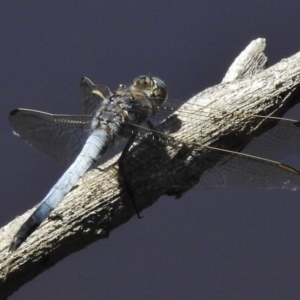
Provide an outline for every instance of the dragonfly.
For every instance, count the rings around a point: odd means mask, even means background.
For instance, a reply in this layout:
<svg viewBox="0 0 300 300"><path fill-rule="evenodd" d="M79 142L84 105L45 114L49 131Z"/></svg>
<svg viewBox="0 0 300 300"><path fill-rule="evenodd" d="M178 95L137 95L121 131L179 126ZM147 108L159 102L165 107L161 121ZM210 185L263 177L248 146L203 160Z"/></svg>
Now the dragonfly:
<svg viewBox="0 0 300 300"><path fill-rule="evenodd" d="M300 123L294 120L260 115L247 115L253 122L262 126L266 123L269 128L262 134L257 137L249 136L233 150L226 148L226 143L218 147L205 144L205 139L200 140L183 141L176 135L183 122L188 129L197 126L200 120L210 119L217 115L235 117L219 109L207 109L204 105L196 104L187 105L180 101L171 99L167 100L168 92L166 85L160 78L148 76L138 76L128 88L122 84L113 94L107 87L93 84L88 78L81 79L81 100L83 115L57 115L26 109L18 109L11 112L9 119L15 133L37 148L64 163L71 164L69 168L49 192L41 203L15 235L10 245L10 251L17 249L44 220L49 216L51 212L84 174L107 153L110 148L119 140L128 140L122 153L121 158L127 153L141 130L148 132L156 141L151 143L151 147L155 147L160 151L162 146L180 149L185 145L193 150L173 158L186 166L193 166L192 170L201 170L191 174L190 168L178 175L178 180L173 182L168 194L173 195L179 195L182 191L182 178L189 176L196 179L190 184L202 188L245 187L268 188L278 188L295 190L300 187L300 173L295 169L276 160L287 157L300 152ZM176 119L176 110L185 106L180 120ZM167 117L175 111L175 118ZM197 113L192 109L198 105ZM138 160L143 160L143 152ZM236 117L243 112L236 112ZM159 125L154 126L152 120ZM145 122L149 128L144 127Z"/></svg>
<svg viewBox="0 0 300 300"><path fill-rule="evenodd" d="M51 212L84 174L103 157L107 150L119 140L128 138L128 143L125 148L128 149L134 140L138 127L134 126L145 123L167 99L167 88L164 82L156 77L138 76L128 88L124 85L120 85L119 89L112 93L107 87L93 84L89 79L84 77L81 81L81 96L83 111L83 115L55 115L39 111L26 109L17 109L10 112L9 121L16 134L25 139L28 143L53 156L63 163L72 164L66 171L41 202L36 209L20 228L15 235L9 247L9 251L15 251L31 233L49 216ZM152 126L149 120L148 125Z"/></svg>

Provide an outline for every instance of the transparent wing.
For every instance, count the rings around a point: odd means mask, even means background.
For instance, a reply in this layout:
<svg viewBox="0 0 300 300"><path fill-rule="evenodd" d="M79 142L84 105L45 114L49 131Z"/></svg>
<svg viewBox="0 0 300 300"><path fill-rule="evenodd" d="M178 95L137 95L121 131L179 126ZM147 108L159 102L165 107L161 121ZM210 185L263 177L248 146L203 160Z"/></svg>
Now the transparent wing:
<svg viewBox="0 0 300 300"><path fill-rule="evenodd" d="M168 195L179 195L192 188L249 188L272 189L279 189L298 190L300 187L300 175L299 171L285 164L267 159L253 156L238 152L228 151L210 147L205 148L211 151L199 150L187 151L185 155L180 154L166 160L160 165L156 165L157 170L157 174L160 174L162 169L168 174L166 183L170 189L168 191ZM139 162L143 162L144 153L140 154L136 151L134 155ZM148 144L154 147L157 147L159 152L164 153L157 143ZM177 147L173 142L172 147Z"/></svg>
<svg viewBox="0 0 300 300"><path fill-rule="evenodd" d="M252 140L242 151L255 156L259 156L275 160L281 160L295 155L300 154L300 123L296 120L281 118L270 117L254 115L249 115L249 118L261 119L266 124L267 122L270 129ZM214 109L208 109L204 106L186 103L176 100L167 100L165 105L158 110L156 114L152 117L153 123L158 124L183 105L184 105L185 109L180 111L185 118L185 122L190 124L187 126L196 126L203 117L208 118L213 118L216 113L220 113L220 110ZM200 107L195 114L194 106ZM231 121L235 121L233 116Z"/></svg>
<svg viewBox="0 0 300 300"><path fill-rule="evenodd" d="M90 116L55 115L33 110L25 109L16 109L10 113L9 121L14 130L15 133L24 139L33 146L57 159L59 161L65 164L70 164L76 158L83 146L89 134L88 126L87 126L91 119Z"/></svg>
<svg viewBox="0 0 300 300"><path fill-rule="evenodd" d="M96 107L98 107L101 103L104 98L108 97L111 93L108 87L104 86L96 85L90 80L86 77L81 78L80 87L80 100L82 108L82 111L84 115L89 115L93 113Z"/></svg>
<svg viewBox="0 0 300 300"><path fill-rule="evenodd" d="M278 122L276 126L272 128L268 131L253 139L243 150L243 152L258 156L266 157L270 159L279 160L295 155L300 153L300 123L296 121L292 120L282 120Z"/></svg>
<svg viewBox="0 0 300 300"><path fill-rule="evenodd" d="M206 170L200 178L199 185L200 188L220 188L229 187L252 188L277 189L283 189L296 190L300 188L300 173L293 168L279 162L269 160L257 157L253 157L245 155L242 153L223 153L217 150L208 156L200 159L196 164L200 164L200 167Z"/></svg>
<svg viewBox="0 0 300 300"><path fill-rule="evenodd" d="M171 190L170 194L175 194L180 193L188 189L183 186L183 183L190 188L194 186L201 188L222 188L229 187L279 189L283 189L296 190L300 188L300 176L298 171L291 167L275 160L299 153L299 145L300 131L299 122L293 120L273 118L269 118L271 129L253 140L244 148L242 152L234 152L211 147L204 147L204 149L210 149L209 153L201 152L194 150L194 155L188 152L187 156L179 156L173 159L178 160L178 165L182 164L182 168L179 167L180 172L175 177L170 174L170 182ZM184 142L172 139L170 146L180 148ZM162 124L158 126L155 129L163 132L161 136L169 132ZM190 113L191 126L197 116ZM253 116L256 118L266 119L266 117L260 116ZM194 143L189 146L195 147L197 143ZM157 147L157 143L153 143L152 146ZM170 173L175 173L172 167ZM174 118L178 124L178 119ZM158 133L153 131L154 135ZM204 146L199 144L200 148ZM138 159L142 161L143 157ZM188 181L188 185L184 183Z"/></svg>

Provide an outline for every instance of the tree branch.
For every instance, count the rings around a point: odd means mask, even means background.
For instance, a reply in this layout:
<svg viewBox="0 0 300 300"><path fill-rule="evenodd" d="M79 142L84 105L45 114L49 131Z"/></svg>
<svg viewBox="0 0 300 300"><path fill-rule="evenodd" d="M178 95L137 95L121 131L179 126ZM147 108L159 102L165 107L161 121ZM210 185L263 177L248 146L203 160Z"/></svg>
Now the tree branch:
<svg viewBox="0 0 300 300"><path fill-rule="evenodd" d="M272 67L265 69L267 60L263 52L265 45L265 39L257 39L251 43L236 59L220 84L205 90L192 98L175 113L182 124L182 128L171 137L181 141L181 147L163 146L156 140L147 137L133 147L125 162L127 179L130 183L138 206L141 210L153 204L163 194L177 194L185 191L195 183L193 176L202 174L204 170L189 171L188 156L192 153L196 140L199 145L211 145L232 150L237 150L248 142L252 136L258 135L267 130L263 125L249 134L249 128L253 128L255 120L248 116L254 114L280 116L298 101L295 97L300 81L300 52L289 58L281 61ZM114 167L106 171L95 169L88 172L58 206L55 212L64 216L62 221L45 221L16 251L9 255L8 248L13 236L33 210L28 211L5 226L1 230L0 259L1 270L0 285L0 299L5 299L24 284L72 253L80 250L95 241L107 237L113 229L128 221L135 213L122 181L118 174L118 168ZM191 113L200 116L191 121ZM236 122L229 121L234 116ZM177 159L181 154L185 159ZM244 114L233 114L238 111ZM199 150L197 155L202 155ZM229 138L234 135L235 139Z"/></svg>

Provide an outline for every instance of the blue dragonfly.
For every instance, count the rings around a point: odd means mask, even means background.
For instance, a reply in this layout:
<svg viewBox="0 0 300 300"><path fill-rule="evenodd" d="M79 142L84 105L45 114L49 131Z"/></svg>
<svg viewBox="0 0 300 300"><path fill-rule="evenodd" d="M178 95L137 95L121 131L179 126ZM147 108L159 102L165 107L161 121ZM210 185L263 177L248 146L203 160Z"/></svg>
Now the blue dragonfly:
<svg viewBox="0 0 300 300"><path fill-rule="evenodd" d="M51 155L64 163L71 164L59 180L52 188L33 213L20 228L13 238L8 251L15 251L23 242L50 214L53 209L57 206L76 183L92 166L96 164L112 145L121 139L129 139L123 153L123 157L130 147L136 135L138 127L135 126L146 122L167 99L167 89L165 83L158 77L138 76L128 88L122 84L113 94L107 87L93 84L88 78L81 79L81 99L83 110L83 115L56 115L28 109L17 109L10 112L9 120L14 132L32 145L46 153ZM151 126L150 120L147 125Z"/></svg>
<svg viewBox="0 0 300 300"><path fill-rule="evenodd" d="M180 148L183 144L193 149L185 155L180 155L178 159L185 166L194 167L180 173L173 183L168 193L178 195L183 191L182 186L185 177L195 178L198 183L192 182L191 186L196 184L200 188L248 187L261 188L275 188L295 190L300 188L300 173L295 169L276 160L300 153L300 123L294 120L280 118L269 116L252 115L246 116L261 126L267 125L265 132L257 137L246 136L245 143L232 151L226 143L217 148L210 145L204 145L202 141L183 141L169 134L178 131L178 120L174 118L176 126L172 128L173 119L170 126L166 122L154 127L149 119L156 118L160 122L176 109L182 107L183 102L174 100L167 100L168 94L166 84L158 77L138 76L128 88L122 84L113 94L107 87L93 84L88 78L81 79L81 100L83 111L83 115L56 115L38 111L25 109L17 109L11 112L9 119L15 133L37 148L70 166L33 213L15 234L9 248L10 252L16 250L49 215L82 176L93 166L98 163L113 145L118 141L123 139L128 141L122 153L120 161L125 157L138 133L142 129L143 123L147 123L149 132L155 137L161 138L160 143ZM180 120L187 130L194 128L202 121L211 119L216 115L220 114L232 122L232 113L227 114L220 110L208 109L202 104L184 104L185 108L181 110ZM128 187L129 194L135 206L134 198ZM152 147L156 147L157 143L152 143ZM120 167L121 175L124 176Z"/></svg>

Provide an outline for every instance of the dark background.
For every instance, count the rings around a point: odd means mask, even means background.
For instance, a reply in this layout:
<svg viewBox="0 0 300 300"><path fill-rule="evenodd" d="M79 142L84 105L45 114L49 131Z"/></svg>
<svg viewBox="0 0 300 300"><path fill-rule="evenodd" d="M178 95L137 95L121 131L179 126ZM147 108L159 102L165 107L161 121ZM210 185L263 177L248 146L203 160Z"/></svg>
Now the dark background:
<svg viewBox="0 0 300 300"><path fill-rule="evenodd" d="M31 108L56 113L79 113L79 81L82 76L87 76L95 82L115 88L121 83L130 83L136 75L149 74L161 77L168 85L171 98L185 100L195 93L220 82L231 62L254 38L263 37L267 40L267 54L270 66L300 50L299 17L300 1L159 1L146 1L10 1L0 1L0 85L1 141L0 172L1 180L0 221L2 226L39 202L65 169L52 159L13 136L8 121L8 112L17 107ZM67 258L20 289L11 299L244 299L298 299L300 291L300 255L299 251L300 207L299 192L246 190L198 190L186 194L180 201L166 196L143 212L143 220L134 218L113 232L107 240L102 240ZM300 119L300 110L296 107L289 116ZM298 157L289 160L296 166Z"/></svg>

